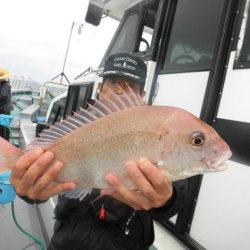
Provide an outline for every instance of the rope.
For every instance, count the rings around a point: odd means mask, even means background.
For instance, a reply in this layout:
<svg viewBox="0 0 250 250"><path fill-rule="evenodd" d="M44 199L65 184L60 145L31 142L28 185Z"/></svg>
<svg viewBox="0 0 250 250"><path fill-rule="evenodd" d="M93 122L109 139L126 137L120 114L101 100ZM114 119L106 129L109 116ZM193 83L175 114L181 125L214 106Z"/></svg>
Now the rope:
<svg viewBox="0 0 250 250"><path fill-rule="evenodd" d="M40 246L40 250L44 250L44 245L42 241L37 238L33 235L24 230L19 224L16 219L14 206L14 202L12 200L11 205L11 207L13 219L18 229L28 237L30 238Z"/></svg>
<svg viewBox="0 0 250 250"><path fill-rule="evenodd" d="M11 126L7 127L9 130L9 132L12 144L15 145L13 137L11 128L9 127Z"/></svg>

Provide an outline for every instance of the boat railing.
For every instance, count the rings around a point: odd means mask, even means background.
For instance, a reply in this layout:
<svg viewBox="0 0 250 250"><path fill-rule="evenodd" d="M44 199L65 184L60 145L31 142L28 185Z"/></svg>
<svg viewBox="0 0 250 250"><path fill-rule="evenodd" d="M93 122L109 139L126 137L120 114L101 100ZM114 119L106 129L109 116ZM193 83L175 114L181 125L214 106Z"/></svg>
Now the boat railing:
<svg viewBox="0 0 250 250"><path fill-rule="evenodd" d="M19 90L30 90L31 80L30 76L29 78L24 78L26 77L20 76L14 75L14 76L10 78L10 82L12 91Z"/></svg>
<svg viewBox="0 0 250 250"><path fill-rule="evenodd" d="M44 99L46 95L46 94L52 97L53 99L55 96L52 90L48 88L48 84L49 85L53 87L54 84L56 87L60 87L65 88L69 86L69 82L65 83L61 82L57 82L50 80L52 81L47 81L42 85L40 89L40 93L39 106L41 107L43 103ZM62 93L57 93L60 94Z"/></svg>

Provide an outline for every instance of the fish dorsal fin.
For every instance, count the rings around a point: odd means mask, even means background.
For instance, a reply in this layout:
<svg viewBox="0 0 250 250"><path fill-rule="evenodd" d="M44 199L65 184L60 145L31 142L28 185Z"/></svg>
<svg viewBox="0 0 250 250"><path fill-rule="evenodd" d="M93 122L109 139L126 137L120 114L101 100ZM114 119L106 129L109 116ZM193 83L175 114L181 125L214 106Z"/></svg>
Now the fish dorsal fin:
<svg viewBox="0 0 250 250"><path fill-rule="evenodd" d="M29 145L29 148L36 147L44 147L48 146L52 144L57 140L76 129L84 126L100 118L122 110L127 109L132 107L145 105L143 99L132 90L127 84L128 93L126 92L117 85L117 87L121 89L121 95L117 95L109 88L109 99L101 93L99 94L100 100L95 99L94 105L89 104L87 109L80 108L79 112L75 112L72 116L68 116L63 120L54 124L48 129L43 130L39 137Z"/></svg>

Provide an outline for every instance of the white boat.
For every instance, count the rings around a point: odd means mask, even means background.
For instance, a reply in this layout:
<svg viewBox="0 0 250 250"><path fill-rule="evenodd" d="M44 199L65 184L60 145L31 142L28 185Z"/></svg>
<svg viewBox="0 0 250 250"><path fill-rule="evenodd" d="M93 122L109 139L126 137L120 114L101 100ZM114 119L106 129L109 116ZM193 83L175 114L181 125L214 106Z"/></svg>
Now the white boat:
<svg viewBox="0 0 250 250"><path fill-rule="evenodd" d="M250 159L249 155L250 141L250 83L250 0L204 0L200 1L190 0L168 1L164 0L124 1L103 1L91 0L87 19L95 25L102 21L97 16L107 15L121 22L98 68L80 75L76 83L70 85L68 91L51 101L46 116L46 122L52 123L82 106L91 98L95 97L97 85L100 80L99 73L103 70L104 58L115 52L129 52L141 57L147 64L148 70L145 101L153 105L167 105L181 107L200 117L205 121L213 126L229 144L233 152L233 156L229 162L229 169L222 173L193 177L189 179L189 191L183 211L168 221L155 221L156 239L152 247L161 250L201 249L216 250L250 250L250 244L249 232L250 228ZM53 231L53 209L56 203L56 198L51 198L48 202L34 207L42 233L40 235L47 245ZM35 125L30 122L34 110L30 109L29 113L21 123L21 127L24 145L34 138ZM58 115L59 109L65 106L65 110Z"/></svg>

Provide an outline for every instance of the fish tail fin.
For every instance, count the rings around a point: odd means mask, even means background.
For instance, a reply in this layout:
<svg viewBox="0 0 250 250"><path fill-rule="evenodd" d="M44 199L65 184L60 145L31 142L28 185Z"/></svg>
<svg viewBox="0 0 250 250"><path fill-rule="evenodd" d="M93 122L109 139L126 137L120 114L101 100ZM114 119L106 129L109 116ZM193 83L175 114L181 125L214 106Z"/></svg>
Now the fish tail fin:
<svg viewBox="0 0 250 250"><path fill-rule="evenodd" d="M65 192L61 195L63 195L68 198L73 199L79 199L80 201L84 199L85 196L91 192L91 189L89 188L75 188L75 189Z"/></svg>
<svg viewBox="0 0 250 250"><path fill-rule="evenodd" d="M1 137L0 138L0 173L11 169L16 162L18 158L22 155L22 151L18 148L13 145L6 140Z"/></svg>

